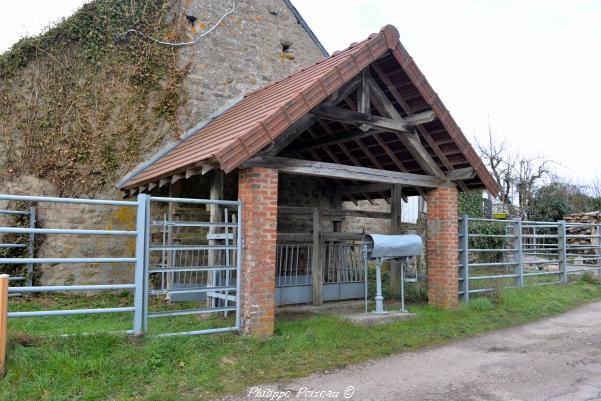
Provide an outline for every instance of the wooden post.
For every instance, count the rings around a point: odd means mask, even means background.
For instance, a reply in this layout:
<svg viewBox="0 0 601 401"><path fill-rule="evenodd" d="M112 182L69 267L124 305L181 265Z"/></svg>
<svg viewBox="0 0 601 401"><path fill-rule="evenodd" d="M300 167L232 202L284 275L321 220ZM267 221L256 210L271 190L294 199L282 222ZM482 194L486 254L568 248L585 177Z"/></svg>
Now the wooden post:
<svg viewBox="0 0 601 401"><path fill-rule="evenodd" d="M171 198L177 197L181 195L181 181L176 181L178 182L169 184L169 191L168 196ZM167 221L176 221L175 212L176 202L168 202ZM171 268L175 266L176 251L170 250L172 251L166 251L167 266L165 267ZM175 238L174 226L170 224L167 227L167 245L171 246L174 245L174 236ZM176 273L170 272L166 274L166 286L168 290L174 289L174 281ZM171 301L171 295L169 291L167 294L167 298Z"/></svg>
<svg viewBox="0 0 601 401"><path fill-rule="evenodd" d="M210 200L223 200L224 192L224 174L223 170L219 169L212 172L210 186ZM216 223L223 222L223 208L219 205L212 204L208 206L210 216L209 217L211 223ZM224 260L222 252L218 250L209 250L208 255L208 266L214 266L223 265L222 259ZM217 272L209 272L209 280L208 284L211 286L217 286ZM215 307L217 306L214 298L207 297L208 307ZM215 234L222 231L212 225L209 229L209 235ZM208 244L211 246L215 246L219 245L219 240L213 239L209 239Z"/></svg>
<svg viewBox="0 0 601 401"><path fill-rule="evenodd" d="M313 305L321 305L323 302L322 298L323 282L323 274L321 262L320 230L319 208L313 208L313 232L312 236L313 242L313 248L311 265L312 277L312 295Z"/></svg>
<svg viewBox="0 0 601 401"><path fill-rule="evenodd" d="M401 201L402 189L400 185L394 183L391 190L391 203L390 224L389 228L390 234L400 234L401 230ZM390 281L389 279L391 293L396 296L400 296L400 287L401 283L400 276L400 262L392 260L390 262Z"/></svg>
<svg viewBox="0 0 601 401"><path fill-rule="evenodd" d="M334 209L342 209L342 192L340 187L336 187L334 194L332 198L332 205ZM332 227L332 231L335 232L341 232L342 230L342 224L344 217L341 217L340 220L333 219L332 222L333 226Z"/></svg>
<svg viewBox="0 0 601 401"><path fill-rule="evenodd" d="M0 377L4 377L6 373L6 360L7 340L8 342L7 333L8 307L8 295L9 275L3 274L0 277Z"/></svg>

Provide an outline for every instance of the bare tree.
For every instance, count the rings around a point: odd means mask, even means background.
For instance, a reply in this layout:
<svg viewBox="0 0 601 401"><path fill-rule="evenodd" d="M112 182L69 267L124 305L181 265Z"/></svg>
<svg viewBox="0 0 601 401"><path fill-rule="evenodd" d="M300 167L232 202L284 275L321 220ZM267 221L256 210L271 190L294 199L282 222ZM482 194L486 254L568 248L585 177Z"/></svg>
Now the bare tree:
<svg viewBox="0 0 601 401"><path fill-rule="evenodd" d="M485 144L476 139L476 146L480 156L489 169L495 179L501 188L499 195L499 200L503 203L508 205L512 203L511 196L513 189L513 161L507 146L505 140L497 141L493 136L491 129L489 125L488 140Z"/></svg>
<svg viewBox="0 0 601 401"><path fill-rule="evenodd" d="M601 198L601 178L600 176L596 176L592 181L590 185L587 186L588 191L590 195L596 198Z"/></svg>
<svg viewBox="0 0 601 401"><path fill-rule="evenodd" d="M532 157L512 152L504 139L500 141L494 137L489 125L488 140L485 144L476 140L476 146L480 156L501 188L498 198L504 205L514 205L514 195L516 195L520 214L525 217L527 211L532 203L537 186L553 175L551 167L553 162L541 156Z"/></svg>
<svg viewBox="0 0 601 401"><path fill-rule="evenodd" d="M533 158L529 158L523 155L517 157L517 162L513 168L513 179L516 185L516 189L518 197L518 205L524 216L531 207L537 185L542 181L553 176L553 172L551 166L553 162L543 157L539 156Z"/></svg>

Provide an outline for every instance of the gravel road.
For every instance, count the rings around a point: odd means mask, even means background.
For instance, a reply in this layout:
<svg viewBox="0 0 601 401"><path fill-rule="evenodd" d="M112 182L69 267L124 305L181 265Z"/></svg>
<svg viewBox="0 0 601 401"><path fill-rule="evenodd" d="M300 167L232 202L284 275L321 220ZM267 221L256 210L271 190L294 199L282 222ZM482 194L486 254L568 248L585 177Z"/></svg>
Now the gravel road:
<svg viewBox="0 0 601 401"><path fill-rule="evenodd" d="M562 315L518 327L496 331L447 345L414 352L404 353L326 374L313 375L284 385L272 384L257 385L241 395L223 399L235 401L261 400L315 400L392 401L449 400L453 401L482 400L601 400L601 303L593 303Z"/></svg>

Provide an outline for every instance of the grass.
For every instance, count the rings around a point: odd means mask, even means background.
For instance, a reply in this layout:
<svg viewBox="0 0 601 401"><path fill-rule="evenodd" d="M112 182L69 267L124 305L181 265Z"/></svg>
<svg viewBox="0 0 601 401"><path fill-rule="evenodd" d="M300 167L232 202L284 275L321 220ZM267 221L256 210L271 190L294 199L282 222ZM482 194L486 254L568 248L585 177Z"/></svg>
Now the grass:
<svg viewBox="0 0 601 401"><path fill-rule="evenodd" d="M319 371L323 372L370 359L447 342L491 330L515 325L563 312L590 301L601 300L601 286L594 279L586 278L568 285L502 290L487 298L479 298L454 310L444 311L423 305L409 307L417 316L414 320L391 323L371 328L353 326L332 315L315 315L302 320L281 319L277 322L275 335L266 341L232 334L161 338L156 337L132 338L120 335L105 335L58 337L38 337L35 325L22 319L9 321L11 337L9 348L8 374L0 386L0 400L95 400L100 399L123 400L199 400L241 391L247 386L263 382L285 381ZM37 327L42 332L56 331L50 325L61 326L61 317L41 324ZM85 322L96 328L106 325L106 316Z"/></svg>

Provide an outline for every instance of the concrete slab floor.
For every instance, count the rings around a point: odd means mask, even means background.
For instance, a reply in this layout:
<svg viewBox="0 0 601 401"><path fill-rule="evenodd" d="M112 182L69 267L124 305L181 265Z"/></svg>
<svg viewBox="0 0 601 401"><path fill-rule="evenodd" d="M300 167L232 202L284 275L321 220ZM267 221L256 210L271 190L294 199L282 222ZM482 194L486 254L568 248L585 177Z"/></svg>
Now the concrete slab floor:
<svg viewBox="0 0 601 401"><path fill-rule="evenodd" d="M388 311L384 314L375 314L371 312L354 313L348 314L343 314L342 317L347 321L353 324L367 326L371 326L386 323L414 318L417 314L413 313L397 311Z"/></svg>

